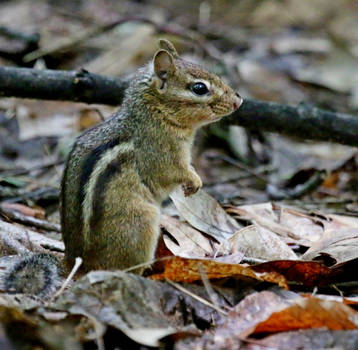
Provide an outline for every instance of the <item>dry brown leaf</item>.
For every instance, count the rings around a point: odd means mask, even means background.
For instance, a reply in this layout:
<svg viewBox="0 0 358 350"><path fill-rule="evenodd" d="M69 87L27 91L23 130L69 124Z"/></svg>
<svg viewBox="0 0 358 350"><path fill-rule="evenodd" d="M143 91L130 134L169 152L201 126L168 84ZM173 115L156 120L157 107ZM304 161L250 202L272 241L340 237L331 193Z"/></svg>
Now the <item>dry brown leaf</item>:
<svg viewBox="0 0 358 350"><path fill-rule="evenodd" d="M190 349L199 349L206 348L204 344L210 343L210 349L238 349L237 345L239 341L243 339L252 333L258 323L269 318L272 313L278 310L282 310L290 306L292 301L300 296L294 292L283 291L276 293L270 291L254 292L247 296L231 311L223 324L219 326L213 331L209 331L205 332L204 336L196 340ZM230 346L235 344L235 346Z"/></svg>
<svg viewBox="0 0 358 350"><path fill-rule="evenodd" d="M13 254L22 254L30 252L48 252L47 249L58 252L63 252L64 250L64 246L63 242L51 238L34 231L26 229L21 226L8 223L0 219L0 244L2 248L9 252ZM61 253L56 254L61 255Z"/></svg>
<svg viewBox="0 0 358 350"><path fill-rule="evenodd" d="M216 257L215 256L215 261L223 263L234 264L239 264L241 263L243 258L244 258L244 253L240 252L236 252L238 253L234 253L227 255Z"/></svg>
<svg viewBox="0 0 358 350"><path fill-rule="evenodd" d="M274 313L266 320L257 325L253 333L270 333L293 330L300 329L320 328L325 327L331 330L347 330L358 329L358 312L345 304L334 301L323 300L311 297L313 298L298 299L292 305L285 309Z"/></svg>
<svg viewBox="0 0 358 350"><path fill-rule="evenodd" d="M335 301L324 301L313 297L307 298L302 298L296 293L285 291L264 291L251 294L243 299L229 314L224 323L215 329L214 334L210 331L205 333L203 337L195 340L191 349L198 348L205 348L204 345L210 340L210 349L238 349L233 345L245 339L246 339L250 345L250 341L247 337L253 334L266 334L303 329L320 328L325 327L329 330L344 330L357 329L358 319L358 312L346 305Z"/></svg>
<svg viewBox="0 0 358 350"><path fill-rule="evenodd" d="M342 263L358 258L358 228L352 229L330 230L325 232L323 236L319 241L314 243L310 248L302 257L303 260L312 260L323 254L327 255L334 259L336 264Z"/></svg>
<svg viewBox="0 0 358 350"><path fill-rule="evenodd" d="M276 293L269 291L264 291L252 294L243 299L239 304L235 306L234 310L230 313L226 323L221 327L222 329L229 328L241 337L245 337L251 334L256 328L259 323L267 319L275 312L283 310L290 306L293 300L300 298L298 294L291 292ZM220 333L220 329L218 329L218 333Z"/></svg>
<svg viewBox="0 0 358 350"><path fill-rule="evenodd" d="M328 53L332 49L332 45L331 41L324 37L320 36L315 37L309 36L310 37L300 36L295 36L291 33L286 36L280 36L272 40L272 50L279 54L287 54L291 53L302 52Z"/></svg>
<svg viewBox="0 0 358 350"><path fill-rule="evenodd" d="M204 271L209 279L216 279L229 277L244 278L249 277L260 281L264 281L277 284L281 287L288 289L285 278L276 272L260 273L255 272L251 267L237 264L230 264L218 262L214 260L205 259L188 259L177 257L166 259L163 263L164 267L164 272L150 276L150 278L157 280L167 279L172 281L189 283L201 280L202 276L201 271Z"/></svg>
<svg viewBox="0 0 358 350"><path fill-rule="evenodd" d="M195 228L210 235L220 242L224 241L228 238L235 232L240 229L240 225L232 218L225 211L215 199L203 190L200 190L195 194L185 198L182 188L178 188L172 192L170 196L181 215Z"/></svg>
<svg viewBox="0 0 358 350"><path fill-rule="evenodd" d="M248 346L244 347L239 350L271 350L276 349L305 350L356 350L358 342L358 330L352 330L346 331L338 330L316 329L303 330L284 332L272 335L260 340L251 341L247 340ZM249 344L253 342L253 348Z"/></svg>
<svg viewBox="0 0 358 350"><path fill-rule="evenodd" d="M331 214L327 216L330 220L324 224L325 228L328 230L336 230L344 228L354 228L358 230L358 218L356 217L340 215Z"/></svg>
<svg viewBox="0 0 358 350"><path fill-rule="evenodd" d="M336 49L323 60L321 60L315 65L312 64L310 67L305 66L297 69L293 72L294 78L299 81L311 83L323 86L324 87L329 88L338 92L347 93L351 92L358 82L358 66L356 57L345 51L346 50Z"/></svg>
<svg viewBox="0 0 358 350"><path fill-rule="evenodd" d="M56 129L56 136L66 136L74 131L74 120L73 115L79 107L70 102L27 100L21 100L21 105L19 102L17 106L19 110L18 114L20 115L18 119L20 127L20 139L28 139L40 136L53 136Z"/></svg>
<svg viewBox="0 0 358 350"><path fill-rule="evenodd" d="M252 266L252 270L259 272L276 272L284 276L288 281L293 282L299 282L307 286L325 285L330 283L335 274L331 269L320 264L318 262L308 261L281 260L279 261L272 261Z"/></svg>
<svg viewBox="0 0 358 350"><path fill-rule="evenodd" d="M44 209L40 208L31 208L25 205L18 203L11 203L3 202L2 204L1 202L1 207L7 209L16 211L26 216L29 216L40 219L44 219L45 217L45 213Z"/></svg>
<svg viewBox="0 0 358 350"><path fill-rule="evenodd" d="M279 236L261 226L255 225L251 225L236 232L233 236L229 238L230 247L232 252L243 252L247 256L251 258L255 258L267 260L288 259L297 260L297 255L292 250Z"/></svg>
<svg viewBox="0 0 358 350"><path fill-rule="evenodd" d="M163 215L161 217L161 224L175 239L177 243L165 235L163 237L165 243L167 247L173 254L177 256L188 257L199 257L212 256L214 252L212 246L207 238L200 232L196 230L187 224L169 216Z"/></svg>
<svg viewBox="0 0 358 350"><path fill-rule="evenodd" d="M161 283L136 275L119 271L92 271L80 279L55 302L48 305L47 311L64 311L73 315L81 315L98 324L102 327L110 326L121 331L137 343L149 346L158 346L161 338L170 334L185 331L187 326L191 325L193 331L199 331L194 325L192 314L200 317L206 321L204 315L208 317L209 322L213 320L220 321L222 316L216 316L217 312L210 307L182 293L166 283Z"/></svg>
<svg viewBox="0 0 358 350"><path fill-rule="evenodd" d="M6 345L2 340L0 343L1 349L29 348L34 349L57 349L80 350L82 347L79 342L74 336L74 324L67 323L67 327L60 326L59 323L55 328L51 322L46 322L35 316L13 306L5 305L0 305L0 318L1 324L7 331L7 335L11 341L11 347L2 347Z"/></svg>
<svg viewBox="0 0 358 350"><path fill-rule="evenodd" d="M318 241L322 236L324 229L324 224L315 217L310 216L302 212L290 208L286 208L275 205L273 209L273 203L260 203L262 204L248 205L237 207L229 207L228 212L239 215L241 218L245 218L251 220L256 224L265 228L285 238L289 242L294 242L311 247L312 242Z"/></svg>
<svg viewBox="0 0 358 350"><path fill-rule="evenodd" d="M77 130L82 131L94 126L95 125L101 122L101 115L99 114L99 110L98 110L91 108L85 108L79 111L79 116L77 120Z"/></svg>
<svg viewBox="0 0 358 350"><path fill-rule="evenodd" d="M330 257L334 260L336 264L344 263L351 260L358 258L358 252L357 248L358 244L358 218L348 216L331 214L326 216L327 220L322 221L324 228L323 234L319 240L315 242L313 242L310 248L302 257L303 260L312 260L321 255L325 255Z"/></svg>
<svg viewBox="0 0 358 350"><path fill-rule="evenodd" d="M242 218L246 218L252 220L258 227L262 227L283 237L288 242L294 242L311 248L302 256L302 260L312 260L322 254L328 255L334 259L336 263L343 263L358 258L358 219L346 216L338 215L321 215L314 214L310 215L295 209L289 208L285 208L269 203L261 203L263 204L250 205L238 207L230 207L227 212L237 214ZM252 244L253 249L261 244ZM250 249L250 244L246 249Z"/></svg>
<svg viewBox="0 0 358 350"><path fill-rule="evenodd" d="M315 298L330 301L334 301L348 305L353 305L358 306L358 297L345 297L333 295L319 294L315 294L314 296ZM311 298L313 294L309 293L301 293L299 294L303 297Z"/></svg>

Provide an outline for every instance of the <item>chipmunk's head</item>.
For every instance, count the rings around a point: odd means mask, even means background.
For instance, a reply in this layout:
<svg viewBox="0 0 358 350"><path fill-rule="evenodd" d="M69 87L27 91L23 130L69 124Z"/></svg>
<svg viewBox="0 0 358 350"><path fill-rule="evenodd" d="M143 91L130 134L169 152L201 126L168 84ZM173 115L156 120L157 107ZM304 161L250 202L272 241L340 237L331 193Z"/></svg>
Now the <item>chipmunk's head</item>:
<svg viewBox="0 0 358 350"><path fill-rule="evenodd" d="M153 70L150 84L151 90L149 95L158 100L158 107L163 117L167 119L169 123L184 128L194 128L216 121L238 109L242 103L242 98L226 84L216 75L211 73L199 66L181 59L172 44L168 41L164 40L160 40L160 50L155 53L153 60Z"/></svg>

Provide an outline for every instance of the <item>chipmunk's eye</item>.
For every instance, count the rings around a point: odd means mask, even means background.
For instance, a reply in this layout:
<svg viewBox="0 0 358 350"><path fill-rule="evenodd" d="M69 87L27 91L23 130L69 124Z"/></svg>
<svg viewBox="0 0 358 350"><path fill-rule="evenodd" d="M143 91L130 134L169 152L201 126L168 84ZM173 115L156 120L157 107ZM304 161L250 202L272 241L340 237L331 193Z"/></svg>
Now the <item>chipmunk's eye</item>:
<svg viewBox="0 0 358 350"><path fill-rule="evenodd" d="M190 88L193 93L197 95L204 95L208 93L209 91L207 87L204 83L201 82L197 82L190 85Z"/></svg>

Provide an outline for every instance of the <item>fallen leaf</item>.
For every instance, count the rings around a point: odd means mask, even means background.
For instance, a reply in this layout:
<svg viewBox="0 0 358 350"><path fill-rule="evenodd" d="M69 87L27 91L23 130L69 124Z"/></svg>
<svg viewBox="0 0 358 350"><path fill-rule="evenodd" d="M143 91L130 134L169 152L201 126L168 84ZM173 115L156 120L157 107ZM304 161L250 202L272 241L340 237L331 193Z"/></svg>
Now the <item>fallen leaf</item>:
<svg viewBox="0 0 358 350"><path fill-rule="evenodd" d="M324 300L340 302L345 304L347 305L351 305L358 306L358 297L345 297L333 295L319 294L315 294L314 296L315 298ZM299 294L303 297L311 298L313 294L309 293L301 293Z"/></svg>
<svg viewBox="0 0 358 350"><path fill-rule="evenodd" d="M210 235L220 242L224 241L231 236L235 232L240 229L240 225L233 218L229 216L215 199L203 190L200 190L195 194L185 198L182 188L178 188L172 192L170 196L181 215L195 228Z"/></svg>
<svg viewBox="0 0 358 350"><path fill-rule="evenodd" d="M351 229L331 230L325 231L323 237L319 241L312 244L312 245L302 257L303 260L312 260L324 254L334 259L336 265L337 264L342 263L358 258L358 228L353 228Z"/></svg>
<svg viewBox="0 0 358 350"><path fill-rule="evenodd" d="M332 350L356 350L358 342L358 330L345 331L339 330L315 329L309 329L307 330L284 332L272 335L260 340L255 340L252 348L250 340L246 341L248 345L243 347L242 350L271 350L275 349L308 350L325 350L323 349Z"/></svg>
<svg viewBox="0 0 358 350"><path fill-rule="evenodd" d="M290 306L283 310L274 312L267 320L263 321L257 325L253 333L255 334L262 333L272 333L291 330L301 329L320 328L325 327L331 330L349 330L358 329L358 312L345 304L334 301L323 300L312 297L310 298L301 298L297 300Z"/></svg>
<svg viewBox="0 0 358 350"><path fill-rule="evenodd" d="M298 259L296 254L292 250L279 236L261 226L255 225L251 225L240 230L229 238L230 247L232 252L243 252L247 257L267 260L288 259Z"/></svg>
<svg viewBox="0 0 358 350"><path fill-rule="evenodd" d="M7 349L23 348L42 349L57 349L80 350L82 347L77 339L74 338L73 326L65 327L58 324L54 327L50 322L46 322L31 314L27 314L21 309L10 306L2 306L0 308L0 318L1 324L6 332L8 337L11 341L12 347ZM5 343L0 343L1 346ZM72 328L71 332L68 331Z"/></svg>
<svg viewBox="0 0 358 350"><path fill-rule="evenodd" d="M291 301L300 298L298 294L287 291L274 292L270 291L254 292L247 296L237 304L227 317L224 323L220 325L213 331L206 331L201 338L195 340L189 349L200 349L205 348L205 344L210 343L210 349L237 349L237 345L239 341L244 339L254 331L257 324L269 318L271 314L278 310L283 310L291 305ZM236 344L236 348L230 346Z"/></svg>
<svg viewBox="0 0 358 350"><path fill-rule="evenodd" d="M220 320L218 313L209 307L180 292L168 284L158 282L136 275L119 271L93 271L81 278L54 303L49 304L46 311L64 311L73 315L82 315L96 322L102 327L110 326L120 330L130 338L138 343L149 346L158 346L161 338L170 334L176 333L181 330L185 331L187 325L192 325L196 329L193 319L190 315L207 315L208 320ZM185 317L181 314L185 312Z"/></svg>
<svg viewBox="0 0 358 350"><path fill-rule="evenodd" d="M158 347L160 339L169 335L177 333L176 329L172 327L154 328L147 327L149 328L140 328L132 329L128 328L122 331L130 338L139 344L142 344L146 346L153 347Z"/></svg>
<svg viewBox="0 0 358 350"><path fill-rule="evenodd" d="M272 261L252 266L252 270L259 272L275 272L281 275L285 276L286 280L292 282L299 282L307 286L326 285L330 283L335 274L331 269L317 262L309 261L285 260L280 260L278 261Z"/></svg>
<svg viewBox="0 0 358 350"><path fill-rule="evenodd" d="M275 272L256 273L251 267L237 264L229 264L207 259L187 259L178 257L174 257L163 261L164 268L164 272L159 274L151 275L150 278L157 280L167 279L173 281L190 283L202 280L202 276L201 271L203 271L209 279L216 279L229 277L242 278L246 278L248 277L260 281L264 281L277 284L281 287L288 289L285 278L281 275Z"/></svg>
<svg viewBox="0 0 358 350"><path fill-rule="evenodd" d="M202 337L194 340L190 345L190 349L200 349L210 342L210 349L237 349L237 343L244 345L254 343L260 345L260 341L256 342L257 339L246 338L252 335L261 335L296 330L325 327L325 332L332 330L356 330L358 322L358 312L346 305L335 301L325 301L313 297L307 298L302 298L298 294L287 291L264 291L251 294L246 297L236 305L234 309L230 312L224 323L220 325L213 331L206 331ZM279 349L286 349L291 347L284 347L280 346ZM243 349L254 349L250 347L243 347ZM295 346L294 349L302 349ZM265 344L265 337L262 343ZM311 348L315 350L319 348Z"/></svg>
<svg viewBox="0 0 358 350"><path fill-rule="evenodd" d="M2 248L7 250L13 253L28 253L30 249L33 252L48 252L47 249L51 250L54 252L64 252L64 243L58 240L51 238L29 229L25 229L25 228L21 226L8 223L0 219L0 244Z"/></svg>
<svg viewBox="0 0 358 350"><path fill-rule="evenodd" d="M315 37L309 36L309 37L294 35L293 36L291 32L287 35L281 35L277 38L274 38L272 42L272 50L277 53L280 54L300 53L304 52L309 53L319 53L323 54L327 53L332 49L332 45L331 41L324 37Z"/></svg>
<svg viewBox="0 0 358 350"><path fill-rule="evenodd" d="M163 236L165 244L172 253L177 256L188 257L198 257L213 256L213 250L212 246L207 238L200 232L196 230L186 223L180 221L170 216L162 215L161 218L161 225L175 238L176 242L175 242L166 235Z"/></svg>
<svg viewBox="0 0 358 350"><path fill-rule="evenodd" d="M320 60L314 65L307 66L296 70L293 74L294 78L299 81L312 83L343 93L350 93L354 86L356 86L358 82L358 66L356 57L343 50L337 49L332 52L326 59Z"/></svg>
<svg viewBox="0 0 358 350"><path fill-rule="evenodd" d="M240 252L236 252L238 253L233 253L228 255L220 256L215 258L215 261L223 263L234 264L240 264L242 260L244 257L244 253Z"/></svg>
<svg viewBox="0 0 358 350"><path fill-rule="evenodd" d="M311 246L312 243L320 239L324 230L324 224L314 216L310 216L301 211L276 205L273 207L273 203L260 203L262 204L247 205L236 207L231 206L226 210L230 213L239 215L241 219L246 219L250 220L257 225L265 228L285 238L286 242L294 242L302 245Z"/></svg>
<svg viewBox="0 0 358 350"><path fill-rule="evenodd" d="M327 216L330 220L329 221L325 223L325 228L328 230L338 230L344 228L354 228L358 230L358 218L356 217L340 215L331 214Z"/></svg>

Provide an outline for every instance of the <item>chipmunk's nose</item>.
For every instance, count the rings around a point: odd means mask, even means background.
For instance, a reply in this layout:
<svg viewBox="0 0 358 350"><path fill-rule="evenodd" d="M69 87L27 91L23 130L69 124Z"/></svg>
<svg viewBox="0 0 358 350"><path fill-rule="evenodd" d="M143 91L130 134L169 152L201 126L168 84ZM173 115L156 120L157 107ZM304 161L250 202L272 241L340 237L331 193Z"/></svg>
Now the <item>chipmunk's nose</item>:
<svg viewBox="0 0 358 350"><path fill-rule="evenodd" d="M235 100L233 104L234 109L237 110L241 105L243 101L243 100L239 94L237 93L235 93Z"/></svg>

